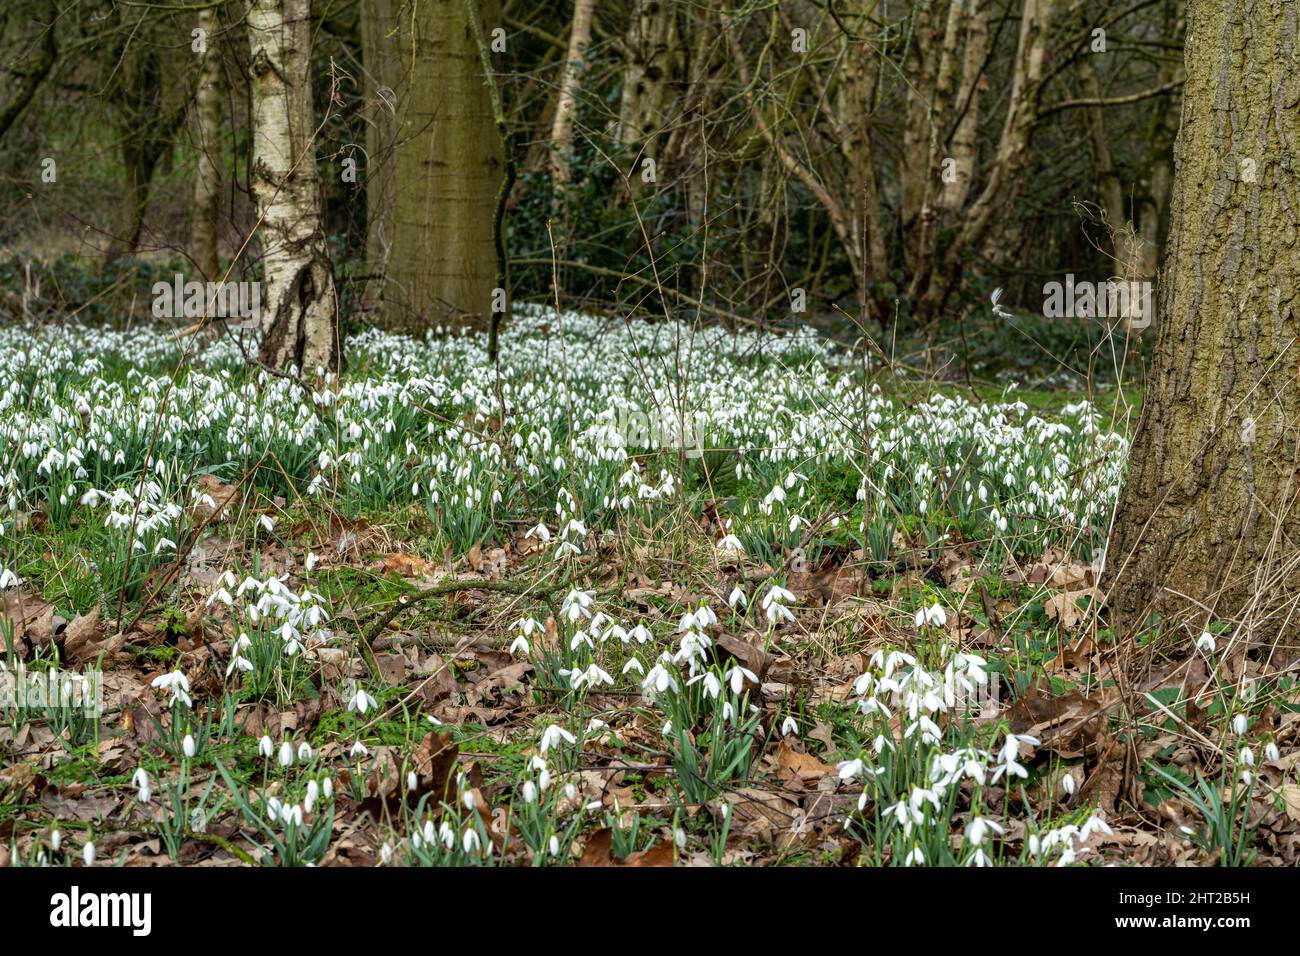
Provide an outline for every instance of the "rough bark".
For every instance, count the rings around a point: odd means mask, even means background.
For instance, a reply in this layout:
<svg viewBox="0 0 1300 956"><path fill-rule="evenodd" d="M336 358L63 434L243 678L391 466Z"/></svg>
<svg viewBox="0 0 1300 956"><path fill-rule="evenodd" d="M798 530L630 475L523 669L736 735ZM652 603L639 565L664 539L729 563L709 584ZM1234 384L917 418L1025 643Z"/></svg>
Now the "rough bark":
<svg viewBox="0 0 1300 956"><path fill-rule="evenodd" d="M423 0L402 15L400 45L410 88L400 115L401 127L397 151L394 226L384 297L383 322L391 328L425 328L439 323L472 321L484 323L491 312L498 265L494 236L496 200L505 171L504 150L465 0ZM478 0L476 9L484 29L490 31L501 18L496 0Z"/></svg>
<svg viewBox="0 0 1300 956"><path fill-rule="evenodd" d="M1300 139L1300 74L1291 68L1300 36L1300 0L1192 0L1188 3L1184 103L1175 153L1176 175L1156 349L1110 542L1104 578L1120 637L1132 637L1153 606L1169 621L1187 619L1194 634L1211 618L1244 621L1243 630L1262 636L1300 632L1300 543L1297 539L1296 487L1300 455L1300 347L1297 343L1300 296L1300 196L1296 192L1295 151Z"/></svg>
<svg viewBox="0 0 1300 956"><path fill-rule="evenodd" d="M190 249L195 266L204 278L215 281L218 277L219 264L217 240L218 209L220 193L221 126L221 79L220 60L217 49L217 18L213 8L205 7L198 12L198 25L207 35L207 47L201 58L199 85L196 98L195 121L196 145L198 155L194 183Z"/></svg>
<svg viewBox="0 0 1300 956"><path fill-rule="evenodd" d="M252 188L259 217L265 279L260 360L271 367L285 370L295 367L308 375L337 370L342 365L336 293L329 249L322 229L320 192L315 160L315 123L310 76L311 32L309 0L253 0L248 9L247 26L250 41L253 136Z"/></svg>

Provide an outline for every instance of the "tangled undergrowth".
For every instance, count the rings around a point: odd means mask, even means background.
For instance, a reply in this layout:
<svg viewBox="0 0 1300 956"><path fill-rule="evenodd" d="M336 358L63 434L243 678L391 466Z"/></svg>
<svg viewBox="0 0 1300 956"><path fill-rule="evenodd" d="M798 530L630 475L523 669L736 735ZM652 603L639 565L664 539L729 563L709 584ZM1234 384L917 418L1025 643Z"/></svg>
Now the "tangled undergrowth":
<svg viewBox="0 0 1300 956"><path fill-rule="evenodd" d="M841 864L944 865L1294 862L1300 817L1291 663L1222 629L1118 645L1107 631L1096 583L1127 440L1084 400L1042 416L1011 392L991 402L918 384L808 333L764 335L659 323L618 323L536 309L516 317L495 370L480 336L461 332L418 341L369 331L348 341L349 372L309 383L247 368L237 341L179 338L159 329L0 329L0 578L6 688L13 692L0 729L0 853L8 862L501 865ZM33 686L99 696L98 707L72 707Z"/></svg>

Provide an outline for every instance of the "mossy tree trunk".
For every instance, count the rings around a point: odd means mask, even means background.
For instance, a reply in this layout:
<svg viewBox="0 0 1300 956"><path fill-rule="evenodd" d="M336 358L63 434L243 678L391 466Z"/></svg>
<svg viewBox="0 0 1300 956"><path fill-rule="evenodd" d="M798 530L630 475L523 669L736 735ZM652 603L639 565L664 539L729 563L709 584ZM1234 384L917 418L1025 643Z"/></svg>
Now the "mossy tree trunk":
<svg viewBox="0 0 1300 956"><path fill-rule="evenodd" d="M401 10L397 43L404 70L406 88L399 97L399 136L396 151L392 242L384 286L383 323L390 328L421 329L442 323L486 325L492 310L498 269L494 237L495 209L505 170L504 145L495 121L478 45L465 0L422 0ZM479 20L488 34L501 23L497 0L476 0Z"/></svg>
<svg viewBox="0 0 1300 956"><path fill-rule="evenodd" d="M1181 127L1175 147L1175 183L1156 349L1108 551L1105 579L1120 637L1132 636L1153 607L1197 633L1211 619L1238 620L1257 637L1300 632L1300 527L1296 503L1300 456L1300 191L1297 187L1296 149L1300 139L1300 73L1294 67L1300 31L1300 0L1263 0L1255 5L1225 0L1190 0L1187 11L1186 78Z"/></svg>

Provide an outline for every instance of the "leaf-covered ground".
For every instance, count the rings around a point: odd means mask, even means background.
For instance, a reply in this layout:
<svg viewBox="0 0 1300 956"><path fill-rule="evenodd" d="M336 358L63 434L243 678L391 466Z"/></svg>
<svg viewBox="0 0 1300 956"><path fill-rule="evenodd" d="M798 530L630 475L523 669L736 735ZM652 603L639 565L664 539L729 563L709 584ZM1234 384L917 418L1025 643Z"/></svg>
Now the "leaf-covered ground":
<svg viewBox="0 0 1300 956"><path fill-rule="evenodd" d="M994 401L923 384L806 332L777 336L536 312L516 317L495 370L480 337L460 332L421 341L368 332L348 341L349 372L310 384L247 369L235 342L177 337L160 330L0 329L0 576L7 685L102 672L98 712L27 700L0 713L0 863L481 865L1294 863L1300 831L1293 660L1221 629L1115 643L1099 606L1097 575L1127 443L1099 408L1067 399L1041 418L1011 390Z"/></svg>

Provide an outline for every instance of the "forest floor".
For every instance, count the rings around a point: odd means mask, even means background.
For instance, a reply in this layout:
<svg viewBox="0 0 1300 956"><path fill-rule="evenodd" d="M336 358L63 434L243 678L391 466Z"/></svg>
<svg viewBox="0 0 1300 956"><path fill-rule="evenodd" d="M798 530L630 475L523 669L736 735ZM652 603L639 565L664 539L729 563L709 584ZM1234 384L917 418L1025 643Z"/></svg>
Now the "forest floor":
<svg viewBox="0 0 1300 956"><path fill-rule="evenodd" d="M311 386L252 370L229 338L179 337L160 329L0 328L0 578L6 702L0 713L0 864L191 865L822 865L1295 864L1300 836L1300 697L1285 656L1232 637L1224 627L1115 643L1099 603L1097 573L1127 448L1113 389L1101 399L944 385L853 355L810 332L763 334L601 320L534 309L514 319L496 372L476 334L416 340L370 332L349 339L347 373ZM89 707L37 697L42 684L89 692Z"/></svg>

